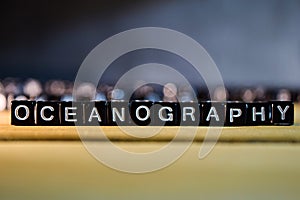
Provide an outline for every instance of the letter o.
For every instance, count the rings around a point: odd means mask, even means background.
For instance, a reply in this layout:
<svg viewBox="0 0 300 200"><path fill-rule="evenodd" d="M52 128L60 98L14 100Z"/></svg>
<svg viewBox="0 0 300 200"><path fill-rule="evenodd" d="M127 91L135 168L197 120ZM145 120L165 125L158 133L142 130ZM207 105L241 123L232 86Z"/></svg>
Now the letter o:
<svg viewBox="0 0 300 200"><path fill-rule="evenodd" d="M136 116L138 120L143 121L147 120L150 116L150 109L146 106L139 106L136 110ZM142 118L141 116L140 118L139 111L141 109L144 108L145 109L147 113L145 117Z"/></svg>
<svg viewBox="0 0 300 200"><path fill-rule="evenodd" d="M29 109L27 106L23 105L20 105L15 108L15 113L14 111L15 117L19 120L24 120L28 119L30 110ZM19 114L19 110L20 108L24 108L26 112L25 116L23 117L22 118Z"/></svg>

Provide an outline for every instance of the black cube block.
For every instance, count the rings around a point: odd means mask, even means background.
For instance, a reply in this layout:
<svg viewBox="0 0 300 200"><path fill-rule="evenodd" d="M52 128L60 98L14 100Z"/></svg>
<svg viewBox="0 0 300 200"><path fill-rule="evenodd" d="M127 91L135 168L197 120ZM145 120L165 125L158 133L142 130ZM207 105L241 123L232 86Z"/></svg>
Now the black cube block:
<svg viewBox="0 0 300 200"><path fill-rule="evenodd" d="M145 126L151 125L149 124L152 123L151 118L153 114L152 114L153 112L151 108L153 106L153 102L145 100L135 100L130 103L130 114L132 122L132 125Z"/></svg>
<svg viewBox="0 0 300 200"><path fill-rule="evenodd" d="M243 102L230 102L230 101L226 103L226 120L225 125L228 126L244 126L246 125L247 113L247 104Z"/></svg>
<svg viewBox="0 0 300 200"><path fill-rule="evenodd" d="M226 114L225 109L225 103L221 102L214 102L208 101L206 102L200 102L201 106L200 105L201 115L200 122L200 126L224 126Z"/></svg>
<svg viewBox="0 0 300 200"><path fill-rule="evenodd" d="M118 100L114 101L107 102L107 112L106 125L111 126L126 126L130 125L130 120L129 103L126 101L116 101Z"/></svg>
<svg viewBox="0 0 300 200"><path fill-rule="evenodd" d="M84 102L60 102L61 110L61 115L60 117L62 126L80 126L84 124L84 112L83 112L85 104Z"/></svg>
<svg viewBox="0 0 300 200"><path fill-rule="evenodd" d="M59 114L60 104L59 102L49 101L38 101L36 107L36 124L40 126L56 126L60 125L60 118Z"/></svg>
<svg viewBox="0 0 300 200"><path fill-rule="evenodd" d="M31 126L35 125L35 108L36 102L34 101L12 101L11 110L11 123L12 125L27 126Z"/></svg>
<svg viewBox="0 0 300 200"><path fill-rule="evenodd" d="M164 102L160 101L158 102L154 102L152 111L153 110L151 118L152 122L151 125L158 126L179 126L180 124L180 108L179 103L175 102Z"/></svg>
<svg viewBox="0 0 300 200"><path fill-rule="evenodd" d="M179 103L180 111L180 118L179 118L181 127L182 126L199 126L200 124L200 118L201 114L200 109L200 104L197 102L181 102Z"/></svg>
<svg viewBox="0 0 300 200"><path fill-rule="evenodd" d="M96 101L94 102L85 102L84 105L85 105L84 110L84 125L89 126L100 126L98 125L105 126L107 123L107 102L105 101Z"/></svg>
<svg viewBox="0 0 300 200"><path fill-rule="evenodd" d="M247 103L247 118L246 125L250 126L269 125L271 124L271 104L267 102L254 102L252 103Z"/></svg>
<svg viewBox="0 0 300 200"><path fill-rule="evenodd" d="M293 102L289 101L272 101L272 123L275 125L293 125L294 123L294 106Z"/></svg>

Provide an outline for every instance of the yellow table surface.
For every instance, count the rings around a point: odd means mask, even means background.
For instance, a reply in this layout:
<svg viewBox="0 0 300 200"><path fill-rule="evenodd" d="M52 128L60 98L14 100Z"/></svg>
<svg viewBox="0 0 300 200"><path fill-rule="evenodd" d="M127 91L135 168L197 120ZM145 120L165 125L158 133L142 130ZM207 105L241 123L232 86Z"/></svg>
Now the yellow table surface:
<svg viewBox="0 0 300 200"><path fill-rule="evenodd" d="M8 113L0 113L0 199L150 199L269 199L300 199L300 131L299 126L283 127L230 127L224 128L218 143L210 154L203 160L198 160L198 153L207 129L203 127L198 128L195 141L185 154L171 166L155 172L144 174L129 174L113 170L104 165L91 156L83 146L74 127L18 127L9 125ZM137 141L130 137L125 135L115 127L104 127L106 134L114 143L122 148L138 152L144 152L150 149L157 149L173 138L176 127L164 128L161 134L146 140ZM184 145L184 137L174 145L177 146ZM190 132L187 127L186 133ZM299 121L296 114L296 121Z"/></svg>
<svg viewBox="0 0 300 200"><path fill-rule="evenodd" d="M197 159L200 143L194 143L190 149L174 164L164 169L149 174L127 174L113 170L100 163L89 154L79 142L42 141L38 142L34 141L23 142L0 142L0 199L152 199L257 199L299 199L300 195L299 185L300 181L300 144L278 143L218 143L209 156L202 160ZM147 143L126 142L117 144L122 147L138 150L149 148L156 148L158 144L154 142ZM182 145L180 142L175 145Z"/></svg>

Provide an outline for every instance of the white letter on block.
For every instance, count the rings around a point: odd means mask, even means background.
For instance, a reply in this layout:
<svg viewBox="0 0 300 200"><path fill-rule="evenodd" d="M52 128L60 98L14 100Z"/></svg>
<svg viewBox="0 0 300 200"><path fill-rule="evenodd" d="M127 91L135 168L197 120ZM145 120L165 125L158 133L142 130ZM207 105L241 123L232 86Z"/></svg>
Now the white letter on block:
<svg viewBox="0 0 300 200"><path fill-rule="evenodd" d="M142 121L146 121L150 116L150 109L146 106L139 106L136 110L136 116L138 120ZM146 110L147 113L145 117L143 118L141 118L139 114L139 110L142 109L142 108Z"/></svg>
<svg viewBox="0 0 300 200"><path fill-rule="evenodd" d="M238 108L230 108L230 122L233 122L234 120L234 118L240 117L242 114L242 110ZM235 115L234 112L237 112Z"/></svg>
<svg viewBox="0 0 300 200"><path fill-rule="evenodd" d="M289 106L286 106L284 110L283 111L280 105L277 106L277 107L281 114L281 120L285 120L285 114L289 108Z"/></svg>
<svg viewBox="0 0 300 200"><path fill-rule="evenodd" d="M77 107L65 107L65 121L70 122L75 122L78 120L74 118L75 119L69 119L69 116L76 116L76 113L69 112L69 110L77 110Z"/></svg>
<svg viewBox="0 0 300 200"><path fill-rule="evenodd" d="M253 121L256 121L256 115L261 115L261 121L265 121L265 108L263 107L261 107L261 112L256 112L256 107L254 107L252 108L253 116Z"/></svg>
<svg viewBox="0 0 300 200"><path fill-rule="evenodd" d="M190 107L184 107L183 110L183 121L186 121L187 120L186 117L188 114L190 116L192 121L195 121L195 115L194 117L195 109L196 108ZM187 110L191 110L191 112L189 113L187 113Z"/></svg>
<svg viewBox="0 0 300 200"><path fill-rule="evenodd" d="M49 121L53 120L54 116L52 114L49 118L45 117L44 113L45 109L49 109L50 111L54 111L54 108L51 106L46 106L42 108L40 112L40 114L41 118L45 121Z"/></svg>
<svg viewBox="0 0 300 200"><path fill-rule="evenodd" d="M173 111L171 107L163 107L159 109L159 118L163 121L173 121L173 115L174 114L170 113L167 114L168 118L165 118L162 114L163 110L165 110L165 109L169 111L170 112L172 112Z"/></svg>
<svg viewBox="0 0 300 200"><path fill-rule="evenodd" d="M219 121L219 116L218 115L215 107L211 107L211 108L208 115L206 119L206 121L209 121L211 117L215 117L216 121Z"/></svg>
<svg viewBox="0 0 300 200"><path fill-rule="evenodd" d="M30 112L28 107L24 105L20 105L15 108L15 113L14 111L15 117L19 120L26 120L29 116L29 112ZM25 116L24 117L20 117L19 114L19 110L20 108L24 108L26 112Z"/></svg>
<svg viewBox="0 0 300 200"><path fill-rule="evenodd" d="M118 117L120 121L124 122L125 120L125 109L123 106L121 109L121 113L117 110L118 109L114 107L113 109L112 107L112 118L114 119L112 119L115 123L116 121L116 116Z"/></svg>
<svg viewBox="0 0 300 200"><path fill-rule="evenodd" d="M101 123L101 118L96 107L95 106L92 110L88 120L88 122L91 122L92 120L92 118L96 117L99 123L100 121Z"/></svg>

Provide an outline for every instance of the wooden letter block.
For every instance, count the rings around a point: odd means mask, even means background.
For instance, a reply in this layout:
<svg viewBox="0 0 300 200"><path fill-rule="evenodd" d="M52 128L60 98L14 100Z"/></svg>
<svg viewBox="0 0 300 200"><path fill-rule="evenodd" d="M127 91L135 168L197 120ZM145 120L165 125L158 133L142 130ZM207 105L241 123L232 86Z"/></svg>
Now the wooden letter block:
<svg viewBox="0 0 300 200"><path fill-rule="evenodd" d="M152 113L151 108L153 104L153 102L144 100L135 100L130 103L130 114L133 125L144 126L148 126L151 122Z"/></svg>
<svg viewBox="0 0 300 200"><path fill-rule="evenodd" d="M106 125L111 126L126 126L130 125L130 124L129 103L126 101L109 101L111 102L107 102L107 118Z"/></svg>
<svg viewBox="0 0 300 200"><path fill-rule="evenodd" d="M153 105L153 111L151 117L152 121L151 125L160 126L179 126L180 124L180 110L179 103L175 102L155 102Z"/></svg>
<svg viewBox="0 0 300 200"><path fill-rule="evenodd" d="M56 126L60 125L60 118L59 114L60 104L59 102L51 101L38 101L36 107L36 121L37 125L42 126Z"/></svg>
<svg viewBox="0 0 300 200"><path fill-rule="evenodd" d="M227 102L226 105L226 120L225 125L228 126L244 126L246 125L247 113L247 104L242 102Z"/></svg>
<svg viewBox="0 0 300 200"><path fill-rule="evenodd" d="M83 111L85 104L84 102L60 102L61 106L61 117L60 115L61 121L61 125L66 126L79 126L84 124L84 113Z"/></svg>
<svg viewBox="0 0 300 200"><path fill-rule="evenodd" d="M98 125L105 126L107 123L107 102L105 101L97 101L93 102L86 102L85 105L84 109L85 117L85 121L84 125L89 126L100 126Z"/></svg>
<svg viewBox="0 0 300 200"><path fill-rule="evenodd" d="M200 126L224 126L226 114L225 109L225 104L222 102L213 102L207 101L209 102L201 102L201 106L200 109L201 111Z"/></svg>
<svg viewBox="0 0 300 200"><path fill-rule="evenodd" d="M247 103L247 120L246 125L249 126L269 125L271 124L271 104L267 102L256 102L254 103Z"/></svg>
<svg viewBox="0 0 300 200"><path fill-rule="evenodd" d="M294 121L294 106L293 102L289 101L273 101L272 104L272 121L274 125L284 125L288 126L289 125L293 125Z"/></svg>
<svg viewBox="0 0 300 200"><path fill-rule="evenodd" d="M35 108L36 102L34 101L12 101L11 110L11 123L12 125L27 126L31 126L35 125Z"/></svg>
<svg viewBox="0 0 300 200"><path fill-rule="evenodd" d="M199 126L200 124L200 119L201 113L200 104L197 102L183 102L179 104L180 108L180 115L181 113L180 120L181 120L180 125L183 126Z"/></svg>

